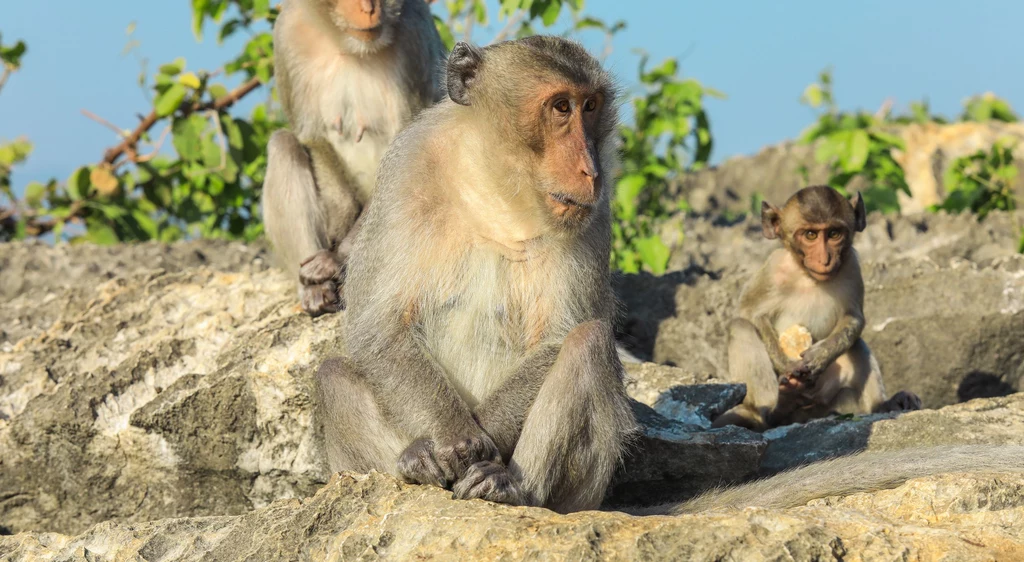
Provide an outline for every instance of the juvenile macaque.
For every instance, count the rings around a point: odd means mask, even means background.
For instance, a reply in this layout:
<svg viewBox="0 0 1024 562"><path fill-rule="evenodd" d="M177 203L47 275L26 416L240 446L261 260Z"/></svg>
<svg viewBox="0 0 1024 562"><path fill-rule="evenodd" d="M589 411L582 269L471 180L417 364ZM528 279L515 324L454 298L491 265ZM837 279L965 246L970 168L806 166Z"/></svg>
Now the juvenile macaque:
<svg viewBox="0 0 1024 562"><path fill-rule="evenodd" d="M359 211L369 203L379 161L392 138L414 115L443 96L439 77L444 50L428 7L424 0L285 0L274 28L275 73L279 95L291 129L274 132L268 147L268 163L262 199L265 228L281 267L297 277L302 308L313 317L344 308L342 290L347 256Z"/></svg>
<svg viewBox="0 0 1024 562"><path fill-rule="evenodd" d="M791 197L780 211L766 201L762 205L763 235L769 239L781 239L784 247L775 251L747 286L740 300L739 317L730 324L728 355L728 379L747 384L746 401L716 418L714 427L732 424L760 430L839 413L851 414L920 409L921 399L909 392L900 392L886 401L880 370L866 343L860 337L864 325L863 308L864 287L856 251L852 247L854 235L865 228L865 209L859 194L848 200L827 185L804 188ZM797 327L807 329L814 343L794 359L785 355L779 333Z"/></svg>
<svg viewBox="0 0 1024 562"><path fill-rule="evenodd" d="M604 172L615 164L617 109L613 82L597 61L576 43L559 38L537 36L478 49L461 42L451 51L446 76L449 99L427 110L398 135L382 160L374 201L368 209L348 264L347 357L325 361L316 375L330 470L385 471L414 482L452 489L456 498L475 498L568 511L598 507L635 424L623 384L623 371L612 334L613 300L609 275L611 182Z"/></svg>

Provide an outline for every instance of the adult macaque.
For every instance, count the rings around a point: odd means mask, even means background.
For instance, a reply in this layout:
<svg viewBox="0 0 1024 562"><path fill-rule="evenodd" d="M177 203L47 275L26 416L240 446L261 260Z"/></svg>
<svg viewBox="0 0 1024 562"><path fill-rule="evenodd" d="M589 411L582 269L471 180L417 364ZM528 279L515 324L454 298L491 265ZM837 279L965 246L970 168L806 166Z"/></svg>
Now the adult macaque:
<svg viewBox="0 0 1024 562"><path fill-rule="evenodd" d="M410 481L453 489L457 498L475 498L568 511L598 507L620 458L624 440L635 428L611 325L615 306L609 277L611 181L604 172L615 164L617 111L614 84L598 62L576 43L556 37L531 37L479 49L460 42L449 56L446 76L449 99L427 110L398 135L382 160L374 201L366 213L351 256L346 287L349 303L346 315L349 358L326 360L317 377L330 470L387 471Z"/></svg>
<svg viewBox="0 0 1024 562"><path fill-rule="evenodd" d="M268 163L262 199L265 228L281 267L297 277L303 310L314 316L343 309L342 287L350 239L345 239L353 230L361 210L370 200L379 160L393 137L414 115L443 96L439 76L444 50L428 7L424 0L285 0L274 28L275 73L279 95L291 129L274 132L268 147Z"/></svg>
<svg viewBox="0 0 1024 562"><path fill-rule="evenodd" d="M728 379L746 384L747 394L743 403L717 417L714 427L732 424L760 430L833 414L865 414L875 412L919 409L922 401L910 392L899 392L887 401L880 370L867 345L860 337L864 325L863 308L864 287L856 251L851 246L855 233L865 229L865 208L858 193L849 201L829 186L813 186L799 190L780 210L765 201L762 205L763 235L769 239L781 239L784 247L774 251L743 292L739 308L739 317L730 324L728 355ZM793 326L805 327L814 342L794 360L785 354L778 335Z"/></svg>

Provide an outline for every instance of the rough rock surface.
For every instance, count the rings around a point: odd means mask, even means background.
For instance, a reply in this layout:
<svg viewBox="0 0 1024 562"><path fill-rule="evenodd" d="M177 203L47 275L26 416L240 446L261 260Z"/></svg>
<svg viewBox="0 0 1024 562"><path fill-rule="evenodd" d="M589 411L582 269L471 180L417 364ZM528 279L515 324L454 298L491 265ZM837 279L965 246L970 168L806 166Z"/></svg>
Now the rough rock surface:
<svg viewBox="0 0 1024 562"><path fill-rule="evenodd" d="M0 256L0 536L0 560L246 559L458 558L473 554L489 559L887 559L1006 560L1024 556L1024 478L1004 475L952 475L916 480L893 490L824 501L785 511L744 510L671 518L639 518L601 511L563 516L540 510L452 500L442 491L398 483L385 475L344 476L328 482L310 392L312 372L324 357L345 351L341 314L310 319L299 312L291 283L268 265L260 247L213 242L166 245L150 244L109 248L3 244ZM707 431L710 417L743 399L744 388L721 380L725 339L721 329L745 277L772 248L757 238L753 223L724 226L696 223L672 258L686 270L658 278L645 275L620 278L616 285L627 307L620 331L633 348L681 368L646 364L629 365L627 387L644 427L613 484L608 506L684 498L704 489L859 448L895 448L922 443L1022 443L1024 394L991 398L905 415L822 421L760 435L737 428ZM934 407L972 396L1009 394L1021 385L1024 262L1008 248L1011 229L1021 227L1022 215L997 214L981 225L946 216L890 220L874 217L860 245L867 265L870 342L883 363L891 390L908 386Z"/></svg>
<svg viewBox="0 0 1024 562"><path fill-rule="evenodd" d="M1024 558L1024 475L956 474L913 480L891 490L816 501L805 507L786 510L743 509L673 517L635 517L613 512L588 512L560 515L541 509L511 507L479 501L456 502L440 489L402 484L386 476L374 474L337 476L310 499L283 500L244 515L166 520L134 524L105 522L77 536L43 533L0 537L0 558L15 561L49 558L61 560L342 560L739 560L748 561L979 560L1006 561Z"/></svg>
<svg viewBox="0 0 1024 562"><path fill-rule="evenodd" d="M0 246L1 279L8 279L9 297L0 304L0 325L11 326L0 346L0 527L9 531L50 530L75 533L105 520L144 521L167 517L239 514L278 499L308 496L328 480L311 398L312 373L326 356L344 352L343 313L310 319L298 310L292 285L279 271L267 269L261 250L218 243L195 243L181 246L126 246L122 256L108 249L12 244ZM696 380L694 376L668 367L638 365L631 384L651 406L691 410L687 423L667 419L638 402L647 426L617 478L612 502L643 501L651 480L675 479L674 493L686 495L713 484L739 481L755 474L766 443L759 435L733 429L706 432L710 406L687 406L662 396L673 386ZM32 314L40 302L47 304L39 314ZM737 395L737 387L727 385L729 396Z"/></svg>

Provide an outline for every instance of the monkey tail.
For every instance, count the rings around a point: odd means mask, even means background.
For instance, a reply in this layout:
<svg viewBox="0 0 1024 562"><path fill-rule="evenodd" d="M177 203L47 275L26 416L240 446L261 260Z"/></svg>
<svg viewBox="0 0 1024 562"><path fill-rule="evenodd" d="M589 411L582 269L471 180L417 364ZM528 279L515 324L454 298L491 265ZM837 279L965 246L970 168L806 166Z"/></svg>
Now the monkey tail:
<svg viewBox="0 0 1024 562"><path fill-rule="evenodd" d="M818 462L757 481L733 487L709 491L686 502L626 510L635 515L677 515L714 509L754 507L782 509L803 505L815 499L895 488L909 479L954 472L993 472L1024 473L1024 446L1012 445L963 445L916 448L885 452L867 452Z"/></svg>
<svg viewBox="0 0 1024 562"><path fill-rule="evenodd" d="M287 129L280 129L271 134L267 150L267 166L261 199L261 203L265 232L273 247L273 252L279 267L296 276L301 262L321 249L327 247L326 221L318 196L316 184L309 155L295 135Z"/></svg>

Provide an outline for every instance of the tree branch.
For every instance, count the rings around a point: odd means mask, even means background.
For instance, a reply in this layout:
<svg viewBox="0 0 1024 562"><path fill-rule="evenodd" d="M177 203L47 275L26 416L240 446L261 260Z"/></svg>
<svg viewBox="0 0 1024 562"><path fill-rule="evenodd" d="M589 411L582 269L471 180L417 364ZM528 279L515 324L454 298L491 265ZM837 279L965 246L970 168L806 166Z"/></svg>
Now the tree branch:
<svg viewBox="0 0 1024 562"><path fill-rule="evenodd" d="M2 74L0 74L0 89L1 91L9 78L13 73L13 69L5 65Z"/></svg>
<svg viewBox="0 0 1024 562"><path fill-rule="evenodd" d="M152 128L160 118L156 115L156 111L151 111L127 137L119 144L105 151L102 162L113 165L124 155L133 160L137 152L137 146L142 136ZM258 78L254 77L221 98L205 103L184 103L178 108L185 115L200 111L211 110L218 111L230 107L262 84Z"/></svg>

